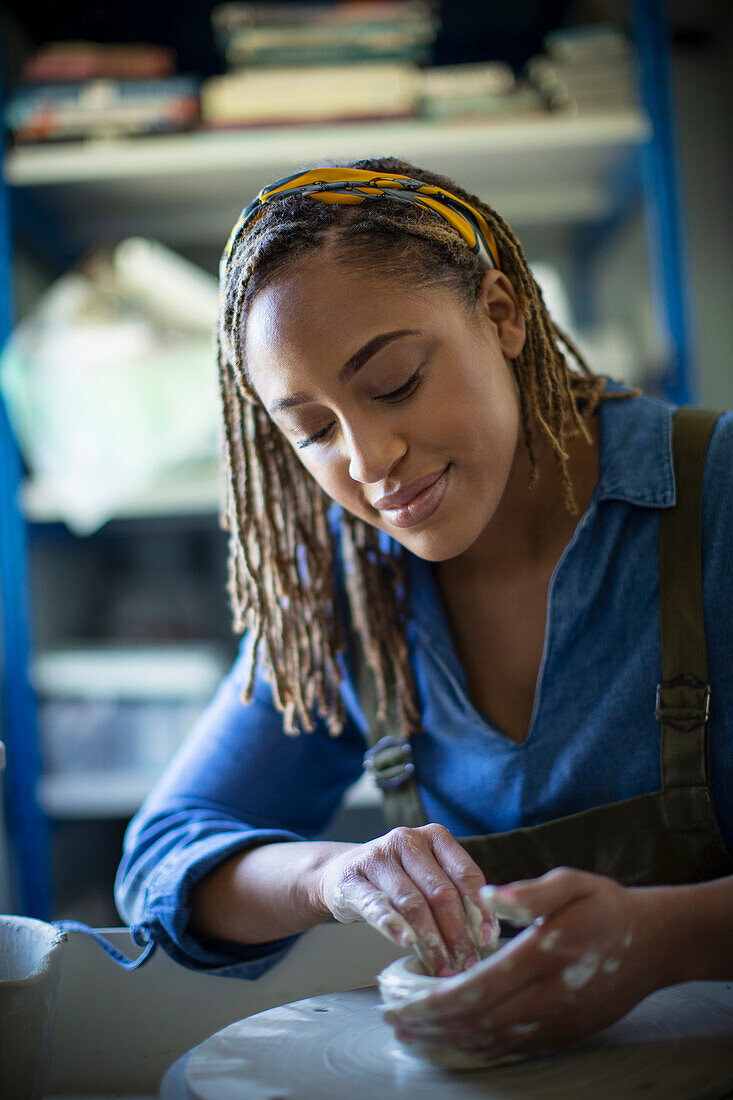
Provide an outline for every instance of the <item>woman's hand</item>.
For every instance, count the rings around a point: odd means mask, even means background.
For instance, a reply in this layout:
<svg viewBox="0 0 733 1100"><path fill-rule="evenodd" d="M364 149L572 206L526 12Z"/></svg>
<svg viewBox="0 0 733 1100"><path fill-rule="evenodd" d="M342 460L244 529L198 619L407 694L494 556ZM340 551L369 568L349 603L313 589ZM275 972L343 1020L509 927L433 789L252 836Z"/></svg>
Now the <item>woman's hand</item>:
<svg viewBox="0 0 733 1100"><path fill-rule="evenodd" d="M478 962L478 948L495 941L498 931L496 916L479 908L479 890L485 882L482 872L445 827L432 824L416 828L396 828L381 838L337 852L325 860L320 869L316 890L317 902L340 922L366 921L398 946L417 953L429 973L444 976L458 974Z"/></svg>
<svg viewBox="0 0 733 1100"><path fill-rule="evenodd" d="M625 888L605 877L562 868L536 879L485 890L482 902L513 913L515 922L529 926L494 955L466 974L449 979L441 988L413 999L410 1004L384 1013L402 1040L418 1039L501 1055L550 1049L574 1044L619 1019L650 992L682 978L674 973L674 916L665 891Z"/></svg>

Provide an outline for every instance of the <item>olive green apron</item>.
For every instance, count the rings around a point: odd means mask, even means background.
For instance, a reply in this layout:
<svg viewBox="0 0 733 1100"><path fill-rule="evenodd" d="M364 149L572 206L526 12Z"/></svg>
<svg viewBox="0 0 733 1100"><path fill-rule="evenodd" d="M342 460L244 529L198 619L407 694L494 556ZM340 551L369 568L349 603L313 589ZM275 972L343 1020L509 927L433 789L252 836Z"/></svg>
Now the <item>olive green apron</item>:
<svg viewBox="0 0 733 1100"><path fill-rule="evenodd" d="M673 446L677 495L676 506L660 511L659 573L663 680L658 684L655 716L660 723L662 790L597 807L532 827L459 839L491 883L497 884L540 875L557 866L569 866L609 876L627 885L680 884L698 882L733 873L733 863L719 830L709 789L707 727L711 690L708 683L703 611L701 552L701 505L704 465L709 441L719 413L689 408L676 410L673 421ZM418 790L409 742L390 736L391 721L377 721L373 683L364 661L360 661L360 698L370 725L369 747L364 762L383 794L385 814L390 825L418 826L427 823Z"/></svg>

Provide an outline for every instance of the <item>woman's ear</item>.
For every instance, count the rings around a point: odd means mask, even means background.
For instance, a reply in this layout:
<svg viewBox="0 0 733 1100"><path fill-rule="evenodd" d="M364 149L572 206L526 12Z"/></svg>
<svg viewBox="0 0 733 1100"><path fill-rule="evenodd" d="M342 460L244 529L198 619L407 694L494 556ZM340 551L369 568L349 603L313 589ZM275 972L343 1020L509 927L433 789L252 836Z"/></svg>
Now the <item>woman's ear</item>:
<svg viewBox="0 0 733 1100"><path fill-rule="evenodd" d="M477 305L484 315L494 324L501 347L508 359L516 358L521 352L526 338L526 324L524 315L520 307L517 295L512 284L505 274L495 269L488 269L483 277Z"/></svg>

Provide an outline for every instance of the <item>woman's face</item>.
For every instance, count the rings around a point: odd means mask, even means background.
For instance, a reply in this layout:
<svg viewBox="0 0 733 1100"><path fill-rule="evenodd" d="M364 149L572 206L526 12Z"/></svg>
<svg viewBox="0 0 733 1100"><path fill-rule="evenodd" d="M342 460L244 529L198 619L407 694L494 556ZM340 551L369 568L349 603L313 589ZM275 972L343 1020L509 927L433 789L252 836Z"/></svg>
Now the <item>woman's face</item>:
<svg viewBox="0 0 733 1100"><path fill-rule="evenodd" d="M521 445L518 389L507 359L518 355L524 340L524 322L510 283L500 272L487 271L476 307L467 307L453 290L442 286L413 289L319 255L266 286L254 298L247 321L244 353L251 381L266 408L302 462L326 493L351 513L385 532L420 557L441 562L467 551L491 522L504 496Z"/></svg>

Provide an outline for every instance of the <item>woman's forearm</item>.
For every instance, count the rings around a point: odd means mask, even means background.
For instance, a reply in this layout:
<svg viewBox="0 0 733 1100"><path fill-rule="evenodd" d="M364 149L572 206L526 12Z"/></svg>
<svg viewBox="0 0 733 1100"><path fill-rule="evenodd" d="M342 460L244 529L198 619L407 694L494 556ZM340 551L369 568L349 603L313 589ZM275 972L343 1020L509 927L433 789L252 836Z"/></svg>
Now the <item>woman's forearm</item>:
<svg viewBox="0 0 733 1100"><path fill-rule="evenodd" d="M187 927L189 932L238 943L263 943L305 931L330 917L329 911L320 903L316 889L319 870L329 857L357 845L334 842L279 842L264 844L229 858L206 875L192 888L189 900L190 915Z"/></svg>
<svg viewBox="0 0 733 1100"><path fill-rule="evenodd" d="M733 980L733 876L693 885L639 888L639 897L648 927L656 932L653 942L658 950L660 975L663 984L700 980Z"/></svg>
<svg viewBox="0 0 733 1100"><path fill-rule="evenodd" d="M683 955L683 977L679 980L733 980L733 875L688 887L678 887L677 907L681 931L680 948Z"/></svg>

